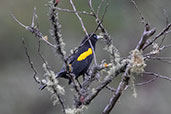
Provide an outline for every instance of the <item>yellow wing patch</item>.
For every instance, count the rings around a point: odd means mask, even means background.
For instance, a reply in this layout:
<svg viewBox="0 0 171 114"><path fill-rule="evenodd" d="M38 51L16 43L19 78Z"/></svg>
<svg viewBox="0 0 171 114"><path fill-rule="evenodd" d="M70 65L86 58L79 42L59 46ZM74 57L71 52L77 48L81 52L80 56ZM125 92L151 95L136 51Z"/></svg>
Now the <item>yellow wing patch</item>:
<svg viewBox="0 0 171 114"><path fill-rule="evenodd" d="M90 55L92 55L92 53L93 53L91 48L89 48L89 49L81 54L77 59L77 61L81 61L85 59Z"/></svg>

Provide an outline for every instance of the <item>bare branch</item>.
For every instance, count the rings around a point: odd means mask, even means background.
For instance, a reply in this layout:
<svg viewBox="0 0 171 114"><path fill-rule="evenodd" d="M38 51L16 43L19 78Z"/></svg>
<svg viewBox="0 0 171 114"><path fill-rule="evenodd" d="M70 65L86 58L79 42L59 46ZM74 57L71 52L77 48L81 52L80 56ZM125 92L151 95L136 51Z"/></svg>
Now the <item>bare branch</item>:
<svg viewBox="0 0 171 114"><path fill-rule="evenodd" d="M165 33L167 34L171 33L171 30L170 30Z"/></svg>
<svg viewBox="0 0 171 114"><path fill-rule="evenodd" d="M169 23L169 21L167 13L165 9L163 9L166 20L166 27ZM166 38L167 34L167 32L162 39L160 44L159 47L160 47Z"/></svg>
<svg viewBox="0 0 171 114"><path fill-rule="evenodd" d="M28 59L28 61L30 65L30 66L34 73L33 72L33 77L35 81L39 84L42 84L41 79L40 81L39 77L35 76L37 75L37 71L36 68L35 68L30 56L28 52L28 50L25 43L24 38L22 38L22 44L24 45L25 53Z"/></svg>
<svg viewBox="0 0 171 114"><path fill-rule="evenodd" d="M135 1L133 0L131 0L131 4L132 2L135 7L139 15L140 15L141 21L145 27L146 21L145 23L145 19L143 15L139 9Z"/></svg>
<svg viewBox="0 0 171 114"><path fill-rule="evenodd" d="M96 14L98 18L99 14L99 13L103 3L104 3L104 0L101 0L100 5L99 3L98 7Z"/></svg>
<svg viewBox="0 0 171 114"><path fill-rule="evenodd" d="M107 0L107 1L104 12L102 16L101 20L103 23L104 18L109 6L109 0ZM97 16L98 16L98 15L97 14Z"/></svg>
<svg viewBox="0 0 171 114"><path fill-rule="evenodd" d="M171 44L169 45L165 45L162 47L156 50L158 53L156 53L150 52L143 55L145 60L148 60L149 59L160 52L166 50L164 49L168 49L171 48Z"/></svg>
<svg viewBox="0 0 171 114"><path fill-rule="evenodd" d="M52 44L51 44L39 30L36 26L32 27L31 26L27 26L23 24L11 13L11 15L16 22L27 30L29 31L37 37L44 41L46 44L53 48L57 48ZM31 25L33 25L32 23Z"/></svg>
<svg viewBox="0 0 171 114"><path fill-rule="evenodd" d="M145 45L144 44L143 50L144 50L151 45L152 45L152 43L156 41L158 38L167 33L171 26L171 23L170 23L166 26L168 27L166 27L158 34L150 41Z"/></svg>
<svg viewBox="0 0 171 114"><path fill-rule="evenodd" d="M34 7L34 9L32 19L31 27L34 27L35 26L35 22L34 24L35 21L35 17L37 17L36 12L36 7Z"/></svg>
<svg viewBox="0 0 171 114"><path fill-rule="evenodd" d="M142 86L150 83L156 80L158 78L156 77L153 78L147 81L139 83L136 83L135 86Z"/></svg>
<svg viewBox="0 0 171 114"><path fill-rule="evenodd" d="M38 44L38 50L37 50L39 55L41 58L44 64L46 64L46 66L48 66L47 68L49 69L49 66L47 65L47 62L41 53L41 43L39 39Z"/></svg>
<svg viewBox="0 0 171 114"><path fill-rule="evenodd" d="M12 12L10 12L12 17L16 22L27 30L28 30L28 26L27 26L22 23L16 18Z"/></svg>
<svg viewBox="0 0 171 114"><path fill-rule="evenodd" d="M152 60L158 60L162 62L171 64L171 57L158 57L148 56L145 58Z"/></svg>
<svg viewBox="0 0 171 114"><path fill-rule="evenodd" d="M76 13L90 16L94 16L93 15L92 13L89 13L85 11L77 11L66 9L61 8L57 7L54 8L54 9L65 12L72 13Z"/></svg>
<svg viewBox="0 0 171 114"><path fill-rule="evenodd" d="M114 92L116 92L116 89L113 88L107 85L106 87L109 91Z"/></svg>
<svg viewBox="0 0 171 114"><path fill-rule="evenodd" d="M161 48L161 50L171 48L171 44L167 45L166 45Z"/></svg>
<svg viewBox="0 0 171 114"><path fill-rule="evenodd" d="M164 60L171 60L171 57L148 57L151 59Z"/></svg>
<svg viewBox="0 0 171 114"><path fill-rule="evenodd" d="M150 30L150 25L148 23L146 24L145 25L144 31L138 44L136 48L136 49L141 50L144 46L145 45L147 40L156 32L156 29L154 28Z"/></svg>
<svg viewBox="0 0 171 114"><path fill-rule="evenodd" d="M162 75L152 72L144 72L144 74L149 75L150 75L163 79L170 81L171 81L171 78L167 76Z"/></svg>
<svg viewBox="0 0 171 114"><path fill-rule="evenodd" d="M166 9L163 9L166 20L166 27L169 23L169 19Z"/></svg>

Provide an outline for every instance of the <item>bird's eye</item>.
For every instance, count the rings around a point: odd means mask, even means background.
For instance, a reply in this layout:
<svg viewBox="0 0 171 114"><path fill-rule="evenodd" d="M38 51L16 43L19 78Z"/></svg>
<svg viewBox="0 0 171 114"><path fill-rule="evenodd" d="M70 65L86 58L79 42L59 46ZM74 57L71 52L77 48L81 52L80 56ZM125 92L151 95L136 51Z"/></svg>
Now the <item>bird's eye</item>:
<svg viewBox="0 0 171 114"><path fill-rule="evenodd" d="M96 38L97 40L97 35L95 34L93 34L93 38Z"/></svg>

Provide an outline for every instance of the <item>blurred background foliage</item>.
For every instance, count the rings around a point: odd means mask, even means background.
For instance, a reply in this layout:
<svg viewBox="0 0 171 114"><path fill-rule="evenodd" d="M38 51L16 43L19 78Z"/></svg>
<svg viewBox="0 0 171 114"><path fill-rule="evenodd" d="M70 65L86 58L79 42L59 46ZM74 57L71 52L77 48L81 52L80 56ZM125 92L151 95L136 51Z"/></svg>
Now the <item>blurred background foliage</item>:
<svg viewBox="0 0 171 114"><path fill-rule="evenodd" d="M39 90L39 85L36 84L32 76L33 73L28 63L21 40L22 37L25 38L26 44L29 50L29 52L36 67L39 72L38 76L42 77L43 75L42 62L37 52L38 43L36 38L30 33L17 24L10 15L11 10L17 18L22 22L28 26L31 22L32 14L34 6L37 8L37 12L39 19L40 30L50 38L49 33L49 20L47 15L48 11L48 7L45 6L49 0L0 0L0 114L60 114L61 110L59 105L55 106L52 105L52 101L48 92ZM143 31L143 27L141 23L138 15L134 7L129 0L111 0L109 8L104 20L104 24L111 36L115 45L119 50L122 57L127 56L130 51L135 47ZM164 80L158 80L142 87L137 87L138 98L134 98L130 89L124 93L119 102L113 110L111 114L170 114L171 110L170 108L171 104L171 83ZM165 17L163 11L165 8L169 17L171 20L171 4L170 0L136 0L139 7L143 13L146 19L151 25L152 27L156 27L158 32L166 25ZM62 32L67 53L76 46L78 46L85 34L83 32L80 24L75 15L63 12L60 12L59 16L62 27ZM104 89L102 93L96 98L90 106L86 114L97 114L101 113L105 105L109 100L112 94L107 90ZM59 71L63 63L61 61L51 48L43 43L41 51L49 63L49 64L55 72ZM157 61L151 61L146 68L147 71L152 71L166 75L171 75L171 66L165 63L161 63ZM103 51L104 43L99 41L97 45L96 51L98 63L99 62L104 59L109 61L107 53ZM90 33L95 29L96 25L92 17L82 16L89 33ZM71 92L68 85L66 85L67 81L60 79L60 83L64 85L67 91L65 98L67 108L72 103ZM89 11L87 3L88 0L74 0L75 3L78 10L83 11L81 10ZM59 7L71 9L71 7L68 0L61 0ZM136 77L138 82L152 78L145 75L145 77ZM170 50L162 52L161 56L171 56ZM165 44L171 43L171 35L168 35ZM117 80L113 81L112 86L116 86L118 84L119 78ZM100 0L94 0L95 8Z"/></svg>

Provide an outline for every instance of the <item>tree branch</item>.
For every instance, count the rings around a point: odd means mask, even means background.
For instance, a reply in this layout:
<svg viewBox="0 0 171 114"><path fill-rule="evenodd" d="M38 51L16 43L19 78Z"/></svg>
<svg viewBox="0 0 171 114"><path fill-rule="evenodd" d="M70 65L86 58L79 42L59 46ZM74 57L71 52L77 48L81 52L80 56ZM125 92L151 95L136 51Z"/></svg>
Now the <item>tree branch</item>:
<svg viewBox="0 0 171 114"><path fill-rule="evenodd" d="M115 93L115 95L114 93L109 102L103 111L103 114L109 114L113 108L120 97L128 84L130 78L129 75L129 68L127 68L123 76L122 75L122 79Z"/></svg>
<svg viewBox="0 0 171 114"><path fill-rule="evenodd" d="M144 50L151 45L153 45L151 44L157 40L157 39L163 35L165 35L167 33L171 26L171 23L170 23L166 26L168 27L166 27L158 34L150 41L145 45L144 46L142 50Z"/></svg>
<svg viewBox="0 0 171 114"><path fill-rule="evenodd" d="M112 80L120 74L124 72L125 72L125 71L127 64L123 64L123 66L121 66L112 74L108 76L105 77L109 77L103 81L99 84L100 85L96 87L94 92L85 98L84 103L83 104L87 105L91 103L91 102L103 89L104 88L111 82L112 82Z"/></svg>
<svg viewBox="0 0 171 114"><path fill-rule="evenodd" d="M37 75L37 71L36 68L35 68L30 56L28 52L28 50L25 43L24 38L22 38L22 44L24 45L25 53L26 55L31 68L32 69L34 73L33 72L33 77L36 82L40 84L42 84L42 83L38 77L35 75Z"/></svg>
<svg viewBox="0 0 171 114"><path fill-rule="evenodd" d="M27 30L31 32L31 33L35 35L35 37L37 37L44 41L46 44L53 48L56 48L54 45L49 42L46 38L46 36L44 36L36 26L32 27L34 24L33 22L31 25L32 26L27 26L23 24L11 13L11 15L16 22ZM34 17L33 16L33 18L34 18Z"/></svg>
<svg viewBox="0 0 171 114"><path fill-rule="evenodd" d="M50 16L49 14L51 23L51 28L50 32L51 36L56 44L55 46L56 48L56 52L60 55L62 60L65 62L66 62L65 57L66 51L65 53L64 48L65 42L64 44L61 32L61 26L59 22L58 16L58 12L57 14L55 7L59 4L55 2L57 1L56 0L52 0L52 3L50 3Z"/></svg>
<svg viewBox="0 0 171 114"><path fill-rule="evenodd" d="M171 78L167 76L162 75L152 72L144 72L144 74L149 75L150 75L163 79L170 81L171 81Z"/></svg>

